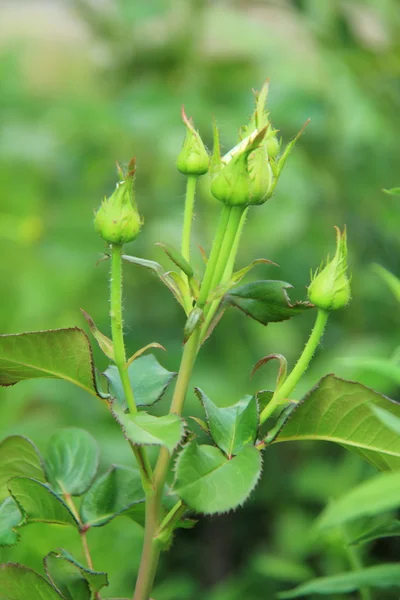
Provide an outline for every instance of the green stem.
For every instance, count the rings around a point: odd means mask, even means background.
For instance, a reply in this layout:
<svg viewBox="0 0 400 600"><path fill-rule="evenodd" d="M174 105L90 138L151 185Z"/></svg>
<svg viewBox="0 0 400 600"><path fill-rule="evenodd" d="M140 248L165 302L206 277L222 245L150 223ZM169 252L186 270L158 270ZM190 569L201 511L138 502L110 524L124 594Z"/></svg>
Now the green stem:
<svg viewBox="0 0 400 600"><path fill-rule="evenodd" d="M281 386L277 388L271 400L262 412L260 418L261 423L264 423L271 415L275 409L287 399L308 367L322 336L330 313L322 309L318 309L316 321L308 341L298 361L290 374Z"/></svg>
<svg viewBox="0 0 400 600"><path fill-rule="evenodd" d="M118 245L111 245L111 267L110 290L110 302L111 308L110 312L111 320L112 338L114 350L114 361L119 373L129 411L133 414L137 412L134 395L126 366L126 356L123 332L122 303L122 246ZM146 449L131 445L132 449L137 461L139 469L141 473L143 485L145 489L151 487L152 472Z"/></svg>
<svg viewBox="0 0 400 600"><path fill-rule="evenodd" d="M202 308L205 306L211 287L214 274L218 261L229 219L232 208L224 203L221 213L216 235L213 244L211 252L208 260L197 303L198 307Z"/></svg>
<svg viewBox="0 0 400 600"><path fill-rule="evenodd" d="M241 236L246 219L248 210L247 207L243 212L241 218L236 234L235 239L225 269L223 276L220 283L228 282L232 276L237 254ZM211 323L220 305L221 299L213 301L209 309L202 329L201 344L204 342Z"/></svg>
<svg viewBox="0 0 400 600"><path fill-rule="evenodd" d="M182 236L181 254L189 263L190 259L190 251L191 229L192 225L195 195L197 180L197 176L193 175L189 175L187 178L187 182L185 206Z"/></svg>
<svg viewBox="0 0 400 600"><path fill-rule="evenodd" d="M343 527L342 529L343 536L345 541L346 549L350 565L353 571L358 571L364 568L358 551L355 546L351 545L347 532ZM372 600L372 595L370 590L368 587L364 587L359 590L361 600Z"/></svg>

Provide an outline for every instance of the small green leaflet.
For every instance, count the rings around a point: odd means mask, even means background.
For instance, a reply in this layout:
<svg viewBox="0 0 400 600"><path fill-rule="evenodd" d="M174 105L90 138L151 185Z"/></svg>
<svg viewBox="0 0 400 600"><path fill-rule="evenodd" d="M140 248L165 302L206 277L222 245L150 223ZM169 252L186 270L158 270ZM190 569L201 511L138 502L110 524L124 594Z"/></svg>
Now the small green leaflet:
<svg viewBox="0 0 400 600"><path fill-rule="evenodd" d="M0 547L7 546L11 546L15 544L19 541L19 534L15 531L15 527L21 524L23 517L15 501L11 497L7 497L0 506Z"/></svg>
<svg viewBox="0 0 400 600"><path fill-rule="evenodd" d="M34 600L62 600L62 596L58 593L52 585L37 573L22 565L9 563L0 565L0 599L3 600ZM32 598L32 590L35 590L35 596Z"/></svg>
<svg viewBox="0 0 400 600"><path fill-rule="evenodd" d="M89 341L84 331L78 328L62 329L6 335L0 335L0 386L10 386L25 380L39 378L56 378L71 382L93 395L98 396L95 380L91 349Z"/></svg>
<svg viewBox="0 0 400 600"><path fill-rule="evenodd" d="M67 428L59 431L51 437L49 444L46 462L46 469L48 480L51 484L55 492L59 494L69 494L73 496L79 496L85 493L90 486L97 472L99 459L99 452L97 444L94 438L87 432L83 430L75 428Z"/></svg>
<svg viewBox="0 0 400 600"><path fill-rule="evenodd" d="M80 511L82 522L91 526L102 526L109 522L115 517L130 510L134 511L136 507L135 505L142 504L143 510L145 497L142 486L139 470L121 466L113 466L109 471L97 479L83 498ZM141 516L142 508L139 509L138 516L141 521ZM129 516L134 520L133 512Z"/></svg>
<svg viewBox="0 0 400 600"><path fill-rule="evenodd" d="M230 460L216 447L203 445L198 445L195 440L186 445L178 457L176 465L176 478L173 491L191 508L197 512L206 514L221 513L235 508L246 500L256 485L261 473L262 464L261 453L253 446L247 446L240 450L236 456Z"/></svg>
<svg viewBox="0 0 400 600"><path fill-rule="evenodd" d="M352 541L350 545L356 545L370 542L381 538L396 537L400 536L400 520L395 520L390 523L382 525L376 527L367 531Z"/></svg>
<svg viewBox="0 0 400 600"><path fill-rule="evenodd" d="M383 409L396 417L400 417L400 404L366 387L361 384L337 378L333 375L328 375L321 380L297 406L275 440L275 442L308 440L322 440L335 442L355 452L381 470L391 470L400 468L400 436L387 427L376 415L371 409L371 405Z"/></svg>
<svg viewBox="0 0 400 600"><path fill-rule="evenodd" d="M290 284L282 281L268 280L260 280L234 288L225 296L225 301L229 304L238 308L246 314L262 324L266 325L271 322L280 322L291 318L313 307L309 302L296 302L292 304L286 290L292 287Z"/></svg>
<svg viewBox="0 0 400 600"><path fill-rule="evenodd" d="M161 398L169 385L175 377L176 373L170 372L160 365L154 355L150 354L145 356L141 356L129 365L128 372L135 398L135 402L137 406L148 406L153 404ZM105 371L104 375L107 379L109 384L109 392L111 396L117 400L119 404L125 406L125 398L118 370L116 366L111 366Z"/></svg>
<svg viewBox="0 0 400 600"><path fill-rule="evenodd" d="M371 516L400 507L400 472L396 471L394 472L382 473L362 483L349 491L349 492L330 504L323 512L319 518L318 524L321 529L338 526L360 517Z"/></svg>
<svg viewBox="0 0 400 600"><path fill-rule="evenodd" d="M8 496L8 491L7 484L10 479L16 476L22 476L31 477L41 482L45 482L45 476L43 468L43 462L38 450L32 442L24 437L15 435L4 439L0 443L0 502Z"/></svg>
<svg viewBox="0 0 400 600"><path fill-rule="evenodd" d="M396 587L400 587L400 563L393 563L369 567L356 571L348 572L328 577L322 577L300 585L291 591L280 593L279 598L286 600L305 596L309 598L313 594L330 595L334 594L349 593L364 587L385 588Z"/></svg>
<svg viewBox="0 0 400 600"><path fill-rule="evenodd" d="M163 416L157 417L144 412L138 412L134 414L125 413L120 406L114 404L111 410L114 417L121 427L127 440L136 445L158 445L165 446L171 452L174 450L184 436L185 429L184 422L178 414L170 414Z"/></svg>
<svg viewBox="0 0 400 600"><path fill-rule="evenodd" d="M45 570L48 577L53 584L62 594L66 600L91 600L93 592L95 594L100 591L103 587L108 586L108 578L106 573L94 571L83 566L76 561L67 551L61 549L56 552L51 553L45 557L44 562Z"/></svg>
<svg viewBox="0 0 400 600"><path fill-rule="evenodd" d="M242 448L248 444L254 444L257 435L258 427L258 415L257 402L255 396L247 396L231 406L225 407L217 407L198 387L195 390L204 407L207 416L210 432L215 443L229 458L238 453Z"/></svg>
<svg viewBox="0 0 400 600"><path fill-rule="evenodd" d="M10 481L8 485L10 493L21 509L26 519L26 523L38 522L53 523L63 525L71 525L77 527L78 524L75 518L63 500L59 497L46 485L33 479L25 477L15 477Z"/></svg>

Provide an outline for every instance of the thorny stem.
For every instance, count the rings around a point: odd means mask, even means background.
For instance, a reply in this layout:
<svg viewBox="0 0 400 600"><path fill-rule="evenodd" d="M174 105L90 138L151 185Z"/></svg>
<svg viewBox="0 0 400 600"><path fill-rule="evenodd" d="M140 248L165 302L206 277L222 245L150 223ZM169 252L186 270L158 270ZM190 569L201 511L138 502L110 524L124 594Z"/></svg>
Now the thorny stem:
<svg viewBox="0 0 400 600"><path fill-rule="evenodd" d="M153 491L147 493L146 502L145 535L141 560L133 600L149 600L161 550L161 542L156 539L160 529L160 522L162 514L162 497L171 459L171 455L166 447L162 447L159 454L153 477ZM197 306L203 308L206 304L213 281L217 286L219 282L214 274L217 270L219 280L224 273L233 245L242 214L244 209L238 209L224 205L221 214L216 234L200 290ZM199 351L201 330L197 327L185 345L169 413L181 414L193 369Z"/></svg>
<svg viewBox="0 0 400 600"><path fill-rule="evenodd" d="M125 397L130 413L133 414L137 412L134 395L126 366L126 354L123 333L122 302L122 245L111 245L111 266L110 289L110 311L112 334L112 338L114 349L114 361L119 373L123 388ZM141 475L143 484L145 490L151 486L151 480L152 474L150 465L146 450L143 447L131 446L136 458Z"/></svg>
<svg viewBox="0 0 400 600"><path fill-rule="evenodd" d="M327 321L329 316L329 312L318 308L317 318L310 336L306 345L299 359L290 374L284 382L275 392L272 398L261 414L260 419L261 424L265 422L279 405L285 402L308 367L318 345L324 332Z"/></svg>

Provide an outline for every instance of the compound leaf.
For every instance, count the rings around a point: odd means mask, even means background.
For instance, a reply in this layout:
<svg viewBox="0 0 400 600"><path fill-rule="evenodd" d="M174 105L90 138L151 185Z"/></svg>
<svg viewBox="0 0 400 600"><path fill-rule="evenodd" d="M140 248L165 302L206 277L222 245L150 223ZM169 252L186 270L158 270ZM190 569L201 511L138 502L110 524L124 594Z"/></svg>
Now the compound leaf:
<svg viewBox="0 0 400 600"><path fill-rule="evenodd" d="M257 435L258 427L258 413L257 402L255 396L246 396L235 404L227 407L218 407L197 387L196 392L205 409L211 435L216 444L229 458L236 454L245 446L249 444L254 444Z"/></svg>
<svg viewBox="0 0 400 600"><path fill-rule="evenodd" d="M177 374L173 372L170 372L163 367L152 354L138 358L128 366L128 372L135 399L136 406L148 406L153 404L162 397L168 386ZM104 374L108 381L110 395L117 400L119 404L125 406L125 398L121 381L117 367L113 366L108 367Z"/></svg>
<svg viewBox="0 0 400 600"><path fill-rule="evenodd" d="M243 504L254 488L261 473L262 464L261 453L253 446L247 446L240 450L237 455L230 460L216 447L204 445L198 445L196 441L191 441L182 451L178 457L176 465L176 478L173 491L191 508L200 513L208 514L224 512Z"/></svg>
<svg viewBox="0 0 400 600"><path fill-rule="evenodd" d="M121 466L113 466L108 472L98 478L83 498L80 513L83 522L91 526L101 526L106 524L119 515L126 513L135 520L133 513L137 515L139 521L141 521L144 508L145 496L143 490L139 470Z"/></svg>
<svg viewBox="0 0 400 600"><path fill-rule="evenodd" d="M83 430L75 428L67 428L59 431L51 437L49 444L46 462L46 470L48 479L56 493L61 494L66 493L73 496L79 496L85 493L90 486L97 472L99 459L99 452L97 444L94 438L87 432Z"/></svg>
<svg viewBox="0 0 400 600"><path fill-rule="evenodd" d="M297 406L275 440L275 442L302 440L324 440L338 443L350 450L354 451L371 463L380 470L391 470L400 468L400 436L387 426L381 419L377 417L372 407L382 408L396 417L400 417L400 404L358 383L340 379L331 374L321 380Z"/></svg>
<svg viewBox="0 0 400 600"><path fill-rule="evenodd" d="M0 386L10 386L25 380L39 378L57 378L71 382L93 395L98 395L95 380L91 349L88 338L82 329L73 328L5 335L0 335Z"/></svg>

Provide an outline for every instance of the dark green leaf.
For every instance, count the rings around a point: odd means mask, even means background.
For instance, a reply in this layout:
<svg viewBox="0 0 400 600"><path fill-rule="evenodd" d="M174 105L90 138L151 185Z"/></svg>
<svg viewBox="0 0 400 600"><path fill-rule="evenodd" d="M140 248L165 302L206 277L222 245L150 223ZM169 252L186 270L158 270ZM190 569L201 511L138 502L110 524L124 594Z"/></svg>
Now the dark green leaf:
<svg viewBox="0 0 400 600"><path fill-rule="evenodd" d="M0 336L0 385L9 386L25 380L37 378L56 378L65 380L75 384L93 395L98 395L95 382L91 348L86 334L79 328L62 329Z"/></svg>
<svg viewBox="0 0 400 600"><path fill-rule="evenodd" d="M160 399L169 385L176 375L176 373L167 371L157 360L152 353L138 358L128 366L128 371L129 377L134 393L136 406L148 406L153 404ZM110 366L104 373L109 383L109 392L111 396L117 400L121 405L125 406L125 398L118 370L116 366Z"/></svg>
<svg viewBox="0 0 400 600"><path fill-rule="evenodd" d="M260 475L262 466L261 453L253 446L246 446L233 458L229 460L218 448L212 446L198 445L196 441L191 441L182 451L178 457L176 465L176 480L174 486L174 492L191 508L200 513L208 514L225 512L244 503L256 485Z"/></svg>
<svg viewBox="0 0 400 600"><path fill-rule="evenodd" d="M326 528L339 526L352 520L360 517L371 516L400 507L400 472L396 472L382 473L360 484L333 502L329 504L320 517L318 522L319 528Z"/></svg>
<svg viewBox="0 0 400 600"><path fill-rule="evenodd" d="M55 590L53 586L37 573L26 567L21 565L8 563L0 566L0 600L59 600L63 597Z"/></svg>
<svg viewBox="0 0 400 600"><path fill-rule="evenodd" d="M196 392L205 409L212 438L218 447L230 457L238 453L245 445L254 444L257 435L258 427L258 413L257 404L255 396L246 396L235 404L227 407L218 407L197 387Z"/></svg>
<svg viewBox="0 0 400 600"><path fill-rule="evenodd" d="M74 559L67 551L60 549L59 551L51 553L45 557L44 562L46 572L50 580L54 585L62 594L66 600L91 600L92 594L100 591L103 587L108 586L108 578L106 573L94 571L83 566Z"/></svg>
<svg viewBox="0 0 400 600"><path fill-rule="evenodd" d="M114 466L106 473L98 478L83 498L81 509L81 517L83 522L92 526L103 526L115 517L131 510L141 515L144 505L145 498L139 471L131 468L120 466ZM141 506L135 506L141 504Z"/></svg>
<svg viewBox="0 0 400 600"><path fill-rule="evenodd" d="M170 414L163 416L157 417L144 412L138 412L134 414L125 413L121 407L115 404L111 409L114 417L121 427L126 438L132 443L136 445L159 445L167 447L170 452L174 450L183 437L185 430L184 422L180 416L176 414Z"/></svg>
<svg viewBox="0 0 400 600"><path fill-rule="evenodd" d="M352 545L356 545L373 541L381 538L396 537L400 536L400 520L395 520L390 523L378 526L374 528L367 531L355 539L351 543Z"/></svg>
<svg viewBox="0 0 400 600"><path fill-rule="evenodd" d="M8 495L8 491L7 484L10 479L16 476L24 476L31 477L42 482L46 481L41 457L38 450L32 442L26 438L21 436L11 436L4 439L0 444L0 501L4 500Z"/></svg>
<svg viewBox="0 0 400 600"><path fill-rule="evenodd" d="M400 586L400 564L395 563L393 564L386 564L365 568L358 571L353 571L327 577L322 577L300 585L291 591L280 593L279 597L283 600L305 596L309 597L313 594L329 595L345 593L349 593L364 587L383 588L397 587Z"/></svg>
<svg viewBox="0 0 400 600"><path fill-rule="evenodd" d="M262 280L254 282L232 289L225 297L226 302L240 309L247 315L266 326L269 322L278 322L286 320L313 307L309 302L296 302L292 304L286 290L292 287L290 284L282 281L273 281Z"/></svg>
<svg viewBox="0 0 400 600"><path fill-rule="evenodd" d="M299 403L289 419L277 437L276 442L300 440L324 440L338 443L355 452L370 462L380 470L398 469L400 465L400 437L379 420L371 408L371 405L382 408L395 416L400 417L400 404L358 383L343 380L329 374L321 380L313 390Z"/></svg>
<svg viewBox="0 0 400 600"><path fill-rule="evenodd" d="M60 494L68 494L74 496L79 496L85 493L90 486L96 474L99 460L99 453L97 444L93 437L87 432L83 430L74 428L69 428L60 430L52 436L50 440L46 462L46 469L48 480L56 492Z"/></svg>
<svg viewBox="0 0 400 600"><path fill-rule="evenodd" d="M16 502L11 497L7 497L0 506L0 546L11 546L16 544L19 540L19 536L15 529L21 522L23 518Z"/></svg>
<svg viewBox="0 0 400 600"><path fill-rule="evenodd" d="M21 509L27 523L37 522L54 523L64 525L78 526L77 521L63 500L58 496L46 485L33 479L25 477L15 477L10 481L8 485L10 493Z"/></svg>

